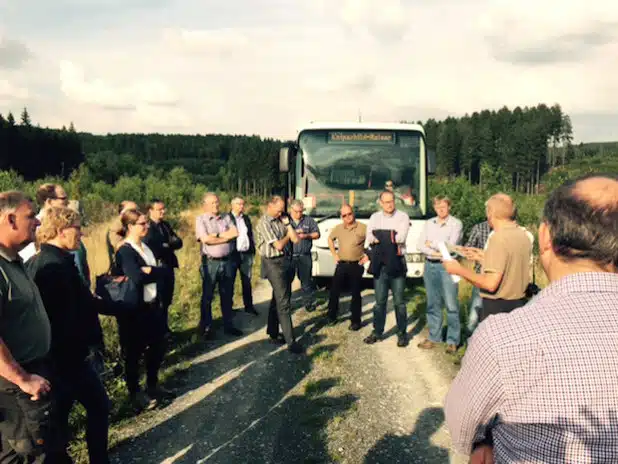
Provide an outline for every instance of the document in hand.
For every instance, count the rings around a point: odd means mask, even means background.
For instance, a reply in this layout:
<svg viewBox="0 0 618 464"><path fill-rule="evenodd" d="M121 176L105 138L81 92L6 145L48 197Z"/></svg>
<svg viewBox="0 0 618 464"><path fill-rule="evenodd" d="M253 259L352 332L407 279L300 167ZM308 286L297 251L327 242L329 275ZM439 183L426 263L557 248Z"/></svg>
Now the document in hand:
<svg viewBox="0 0 618 464"><path fill-rule="evenodd" d="M442 256L443 260L448 261L446 260L451 260L453 259L450 254L446 245L445 242L439 242L438 245L439 250ZM460 280L460 276L455 275L451 275L451 277L454 283L458 283Z"/></svg>

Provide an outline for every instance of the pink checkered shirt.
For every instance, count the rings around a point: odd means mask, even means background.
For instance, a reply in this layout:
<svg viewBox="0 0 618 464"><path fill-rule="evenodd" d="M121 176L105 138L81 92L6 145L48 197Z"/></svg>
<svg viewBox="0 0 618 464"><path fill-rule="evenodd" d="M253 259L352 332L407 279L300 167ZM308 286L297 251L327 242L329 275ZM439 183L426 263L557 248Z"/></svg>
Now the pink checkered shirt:
<svg viewBox="0 0 618 464"><path fill-rule="evenodd" d="M568 276L551 284L524 307L507 314L494 315L483 321L472 337L460 370L446 398L445 413L454 446L461 452L470 453L473 443L486 438L489 431L493 441L495 463L560 463L595 464L618 463L618 275L607 273L580 273Z"/></svg>

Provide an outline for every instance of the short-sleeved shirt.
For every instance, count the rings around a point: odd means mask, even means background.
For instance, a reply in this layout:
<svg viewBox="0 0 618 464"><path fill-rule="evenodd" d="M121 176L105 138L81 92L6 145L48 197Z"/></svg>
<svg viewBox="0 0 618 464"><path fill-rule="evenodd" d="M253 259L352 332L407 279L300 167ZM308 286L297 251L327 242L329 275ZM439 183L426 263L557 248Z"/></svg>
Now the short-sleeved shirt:
<svg viewBox="0 0 618 464"><path fill-rule="evenodd" d="M529 282L530 266L530 260L532 252L532 244L525 229L515 224L506 226L494 231L489 237L484 255L483 268L483 273L502 273L503 277L497 290L493 293L481 292L483 298L493 299L516 300L524 297L526 288Z"/></svg>
<svg viewBox="0 0 618 464"><path fill-rule="evenodd" d="M198 238L203 235L222 233L230 229L233 225L229 215L220 215L216 216L210 213L206 213L196 218L196 235ZM209 245L202 243L201 249L203 254L211 258L222 258L227 256L233 251L234 241L229 241L225 243L214 245Z"/></svg>
<svg viewBox="0 0 618 464"><path fill-rule="evenodd" d="M49 320L37 286L27 273L21 258L15 255L6 249L0 246L0 336L17 362L23 364L46 357L50 349L51 339L51 329Z"/></svg>
<svg viewBox="0 0 618 464"><path fill-rule="evenodd" d="M260 256L268 259L283 256L285 252L276 249L273 245L273 243L284 238L287 234L287 227L279 218L275 218L265 213L259 220L256 229L256 247Z"/></svg>
<svg viewBox="0 0 618 464"><path fill-rule="evenodd" d="M331 232L329 236L330 239L338 242L338 255L341 261L359 261L365 253L364 245L366 237L367 226L364 224L356 221L347 227L343 223L336 226Z"/></svg>
<svg viewBox="0 0 618 464"><path fill-rule="evenodd" d="M302 233L309 234L319 232L319 228L315 220L309 216L303 215L297 224L292 218L290 221L294 229L298 232L302 230ZM308 238L306 239L302 239L297 243L292 245L293 247L292 251L294 255L307 254L311 252L314 239Z"/></svg>

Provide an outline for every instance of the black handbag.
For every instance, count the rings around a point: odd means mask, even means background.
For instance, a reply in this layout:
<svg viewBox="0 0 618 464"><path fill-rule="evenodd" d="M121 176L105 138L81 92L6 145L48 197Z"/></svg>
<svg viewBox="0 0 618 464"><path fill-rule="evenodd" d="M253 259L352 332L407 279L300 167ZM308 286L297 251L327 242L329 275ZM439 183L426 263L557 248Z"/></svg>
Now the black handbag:
<svg viewBox="0 0 618 464"><path fill-rule="evenodd" d="M136 307L140 304L139 290L132 280L125 276L114 276L109 272L96 277L95 293L100 296L103 300L115 303L121 303L125 307Z"/></svg>

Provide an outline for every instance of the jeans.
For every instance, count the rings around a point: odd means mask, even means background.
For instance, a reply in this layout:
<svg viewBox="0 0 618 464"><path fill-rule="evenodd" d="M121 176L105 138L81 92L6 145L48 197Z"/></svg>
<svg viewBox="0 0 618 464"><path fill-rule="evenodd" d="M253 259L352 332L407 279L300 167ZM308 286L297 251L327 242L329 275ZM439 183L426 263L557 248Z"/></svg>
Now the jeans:
<svg viewBox="0 0 618 464"><path fill-rule="evenodd" d="M70 366L63 365L62 369L59 373L59 384L57 388L58 402L58 425L67 437L69 433L69 415L75 401L79 402L85 409L87 418L86 435L89 459L90 464L105 464L109 463L107 448L108 448L108 433L110 402L103 384L89 360L85 360L79 364Z"/></svg>
<svg viewBox="0 0 618 464"><path fill-rule="evenodd" d="M467 329L470 334L474 332L474 331L478 325L480 316L483 306L479 288L474 286L472 290L472 295L470 304L468 320L467 325Z"/></svg>
<svg viewBox="0 0 618 464"><path fill-rule="evenodd" d="M232 282L235 282L237 273L240 271L241 282L242 288L243 302L245 309L254 309L252 295L252 288L251 283L252 273L252 269L254 261L254 255L246 253L235 253L232 272Z"/></svg>
<svg viewBox="0 0 618 464"><path fill-rule="evenodd" d="M201 311L199 327L201 331L209 329L212 323L212 301L214 297L215 286L218 285L223 322L225 328L230 328L232 324L233 290L233 273L234 265L232 259L223 260L204 259L201 269L202 279L202 288Z"/></svg>
<svg viewBox="0 0 618 464"><path fill-rule="evenodd" d="M270 259L263 258L262 261L264 273L272 287L273 293L269 309L267 333L273 339L277 338L279 333L279 325L281 325L281 330L287 344L290 345L295 341L291 316L291 281L290 262L288 257L279 257Z"/></svg>
<svg viewBox="0 0 618 464"><path fill-rule="evenodd" d="M351 314L351 324L361 324L361 297L362 279L364 268L357 263L348 262L344 263L341 262L337 264L333 278L330 291L328 315L331 320L336 320L339 308L339 301L341 290L345 283L348 284L352 297L350 308Z"/></svg>
<svg viewBox="0 0 618 464"><path fill-rule="evenodd" d="M461 328L458 297L458 285L453 282L450 274L448 274L440 262L436 262L426 261L424 268L424 275L423 277L426 290L427 300L427 322L429 329L429 340L436 343L442 342L442 329L443 319L442 304L445 303L447 311L447 343L458 346L460 342Z"/></svg>
<svg viewBox="0 0 618 464"><path fill-rule="evenodd" d="M373 311L373 319L374 333L379 336L383 334L384 330L389 288L392 293L397 325L399 334L406 334L407 330L407 310L404 298L404 292L406 276L392 277L386 274L386 272L381 272L378 278L374 278L374 287L376 302Z"/></svg>
<svg viewBox="0 0 618 464"><path fill-rule="evenodd" d="M292 275L291 282L297 274L301 284L304 300L304 304L305 308L313 308L315 305L315 298L314 294L315 290L312 277L312 259L310 254L305 254L301 255L294 255L292 258Z"/></svg>

